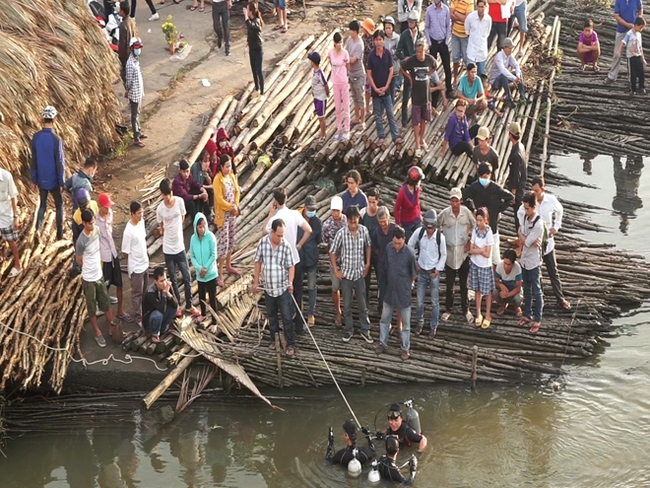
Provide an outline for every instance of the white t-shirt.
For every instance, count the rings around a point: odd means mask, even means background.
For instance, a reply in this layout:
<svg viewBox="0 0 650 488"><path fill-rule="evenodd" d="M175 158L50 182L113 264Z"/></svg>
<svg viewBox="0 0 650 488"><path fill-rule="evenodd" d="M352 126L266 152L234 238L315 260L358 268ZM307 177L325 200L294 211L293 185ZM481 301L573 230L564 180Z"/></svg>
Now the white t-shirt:
<svg viewBox="0 0 650 488"><path fill-rule="evenodd" d="M100 232L98 227L95 227L93 232L89 237L83 230L77 240L75 249L77 256L82 256L82 268L81 275L83 280L87 282L96 282L103 279L103 274L101 257L100 252Z"/></svg>
<svg viewBox="0 0 650 488"><path fill-rule="evenodd" d="M186 214L185 203L181 197L173 196L175 203L170 209L165 205L164 201L159 204L156 214L158 223L162 222L164 227L163 242L163 254L174 255L185 251L183 236L183 221Z"/></svg>
<svg viewBox="0 0 650 488"><path fill-rule="evenodd" d="M490 227L486 225L486 233L483 237L479 237L477 231L477 227L474 228L471 239L471 243L476 245L478 248L482 248L494 245L494 239L492 231ZM471 262L482 268L491 267L492 263L491 257L485 257L481 255L476 254L472 254L470 257Z"/></svg>
<svg viewBox="0 0 650 488"><path fill-rule="evenodd" d="M146 231L144 221L140 220L137 225L133 225L130 219L126 225L123 235L121 252L128 255L128 272L129 278L132 273L139 274L145 272L149 266L149 261L146 240Z"/></svg>
<svg viewBox="0 0 650 488"><path fill-rule="evenodd" d="M11 173L5 170L0 168L0 229L7 229L11 227L13 223L13 209L11 201L19 195Z"/></svg>
<svg viewBox="0 0 650 488"><path fill-rule="evenodd" d="M267 222L266 231L269 235L271 231L272 222L278 219L282 219L285 224L285 229L284 238L290 246L295 265L300 261L299 253L297 249L297 232L298 228L303 226L306 222L301 213L296 210L288 209L285 205L276 211L276 214Z"/></svg>

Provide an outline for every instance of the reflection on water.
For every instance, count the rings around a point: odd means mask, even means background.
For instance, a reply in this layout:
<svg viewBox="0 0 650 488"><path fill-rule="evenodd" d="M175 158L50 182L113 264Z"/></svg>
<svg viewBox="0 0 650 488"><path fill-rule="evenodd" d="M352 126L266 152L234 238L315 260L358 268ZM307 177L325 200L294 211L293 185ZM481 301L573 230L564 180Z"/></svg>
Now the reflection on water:
<svg viewBox="0 0 650 488"><path fill-rule="evenodd" d="M344 390L360 421L374 430L384 427L385 405L413 397L430 445L420 457L416 486L427 487L639 487L650 486L650 472L647 468L650 433L650 305L618 320L621 334L598 360L570 365L565 388L557 392L545 386L531 387L481 385L480 378L477 392L459 385L395 386L348 388ZM335 447L343 447L341 425L350 415L334 388L272 392L265 393L301 398L276 401L285 411L274 411L257 400L202 398L173 423L163 426L150 425L137 414L135 423L108 428L80 429L53 435L28 435L8 443L6 459L0 458L0 487L5 488L175 487L182 488L220 487L257 488L349 487L362 488L373 486L364 478L350 481L345 472L324 462L328 426L334 426ZM612 242L650 257L649 209L641 205L641 198L650 196L642 159L589 156L554 158L555 167L569 176L599 188L550 188L561 197L603 206L611 200L613 208L593 214L593 220L613 230L619 227L623 213L628 219L624 234L618 232L587 235L589 239ZM399 460L407 460L411 453L405 448Z"/></svg>

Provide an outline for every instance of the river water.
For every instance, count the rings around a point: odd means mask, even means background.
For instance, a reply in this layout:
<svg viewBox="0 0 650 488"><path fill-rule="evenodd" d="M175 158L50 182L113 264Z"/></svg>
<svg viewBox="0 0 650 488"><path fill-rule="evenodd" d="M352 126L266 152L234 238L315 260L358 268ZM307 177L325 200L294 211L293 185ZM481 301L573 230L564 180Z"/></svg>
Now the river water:
<svg viewBox="0 0 650 488"><path fill-rule="evenodd" d="M346 388L345 393L360 421L374 430L385 427L386 404L413 398L430 445L421 456L416 484L423 487L518 486L547 487L650 486L650 471L646 468L650 449L650 322L649 307L645 306L617 320L620 333L597 359L565 366L569 373L558 390L549 382L533 387L479 385L476 392L458 385ZM213 487L369 487L365 474L356 481L324 461L328 426L334 426L336 448L343 447L341 423L351 416L334 388L315 390L267 391L285 411L274 411L256 399L201 399L173 423L154 431L135 414L135 422L109 428L81 429L45 435L28 435L7 443L7 458L0 461L0 484L1 488L58 487ZM650 176L642 174L642 161L572 156L553 159L559 172L599 188L552 188L559 196L604 207L593 214L593 220L609 228L611 232L585 236L594 241L616 242L620 247L650 256L650 238L646 225L650 212L638 196L650 195ZM399 458L405 461L410 453L404 451Z"/></svg>

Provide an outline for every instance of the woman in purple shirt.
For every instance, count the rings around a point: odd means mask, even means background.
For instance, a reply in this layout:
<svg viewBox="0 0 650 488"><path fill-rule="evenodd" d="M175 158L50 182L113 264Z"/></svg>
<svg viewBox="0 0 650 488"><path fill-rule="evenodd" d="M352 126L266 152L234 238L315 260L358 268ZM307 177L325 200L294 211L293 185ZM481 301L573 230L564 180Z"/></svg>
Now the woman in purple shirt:
<svg viewBox="0 0 650 488"><path fill-rule="evenodd" d="M448 145L453 155L458 156L464 153L471 159L474 146L471 140L470 131L468 125L467 119L465 115L467 103L463 100L459 100L456 105L455 112L450 117L447 124L442 145L439 156L443 158Z"/></svg>

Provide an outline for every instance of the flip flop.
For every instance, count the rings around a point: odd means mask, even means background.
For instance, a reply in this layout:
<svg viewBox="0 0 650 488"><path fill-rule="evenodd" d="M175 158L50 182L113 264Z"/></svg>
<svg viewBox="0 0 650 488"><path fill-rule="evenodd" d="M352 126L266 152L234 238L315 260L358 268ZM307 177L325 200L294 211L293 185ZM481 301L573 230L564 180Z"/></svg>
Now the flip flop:
<svg viewBox="0 0 650 488"><path fill-rule="evenodd" d="M478 315L475 319L475 324L477 327L481 327L484 319L482 315Z"/></svg>
<svg viewBox="0 0 650 488"><path fill-rule="evenodd" d="M118 318L124 321L124 322L131 323L133 322L133 318L127 313L123 313L122 315L118 315Z"/></svg>
<svg viewBox="0 0 650 488"><path fill-rule="evenodd" d="M503 315L506 309L506 304L501 304L503 305L500 305L497 311L497 315Z"/></svg>
<svg viewBox="0 0 650 488"><path fill-rule="evenodd" d="M269 349L273 351L274 349L275 351L276 347L274 343L270 343L272 344L269 344Z"/></svg>
<svg viewBox="0 0 650 488"><path fill-rule="evenodd" d="M286 355L288 356L292 356L294 355L295 351L293 347L288 347L285 352Z"/></svg>
<svg viewBox="0 0 650 488"><path fill-rule="evenodd" d="M339 318L335 319L335 324L334 324L336 328L341 328L342 326L342 318Z"/></svg>
<svg viewBox="0 0 650 488"><path fill-rule="evenodd" d="M224 282L222 278L219 278L217 281L217 283L219 287L223 287L225 286Z"/></svg>
<svg viewBox="0 0 650 488"><path fill-rule="evenodd" d="M537 333L539 331L541 324L540 322L534 322L532 327L530 328L529 332L533 334Z"/></svg>
<svg viewBox="0 0 650 488"><path fill-rule="evenodd" d="M491 320L485 319L484 319L481 325L482 330L483 329L487 329L489 328L491 324Z"/></svg>
<svg viewBox="0 0 650 488"><path fill-rule="evenodd" d="M564 301L560 304L563 309L566 310L571 310L571 304L566 300L562 300Z"/></svg>
<svg viewBox="0 0 650 488"><path fill-rule="evenodd" d="M195 5L192 6L188 9L191 11L195 11L198 7L198 5L195 6Z"/></svg>
<svg viewBox="0 0 650 488"><path fill-rule="evenodd" d="M275 25L273 29L274 31L282 29L284 27L281 25Z"/></svg>
<svg viewBox="0 0 650 488"><path fill-rule="evenodd" d="M531 319L527 317L524 316L519 322L519 326L525 326L532 321L531 320Z"/></svg>
<svg viewBox="0 0 650 488"><path fill-rule="evenodd" d="M205 11L205 7L201 7L197 10L201 13L203 13Z"/></svg>

